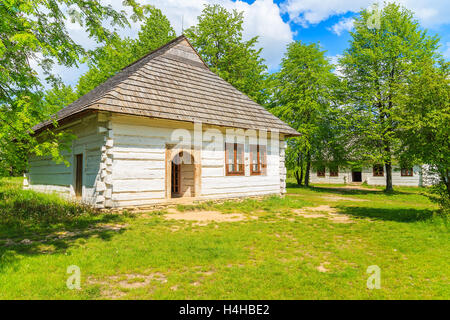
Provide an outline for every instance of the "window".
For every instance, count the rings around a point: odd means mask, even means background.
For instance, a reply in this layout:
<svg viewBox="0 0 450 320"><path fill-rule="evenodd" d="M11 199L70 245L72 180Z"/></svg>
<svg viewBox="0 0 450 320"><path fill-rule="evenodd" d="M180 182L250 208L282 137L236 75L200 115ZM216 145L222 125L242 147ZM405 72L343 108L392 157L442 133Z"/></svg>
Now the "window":
<svg viewBox="0 0 450 320"><path fill-rule="evenodd" d="M244 175L244 145L235 143L226 143L225 146L226 176L237 175Z"/></svg>
<svg viewBox="0 0 450 320"><path fill-rule="evenodd" d="M265 175L267 171L267 157L266 146L256 145L250 145L250 171L251 175Z"/></svg>
<svg viewBox="0 0 450 320"><path fill-rule="evenodd" d="M317 176L320 177L325 177L325 167L319 167L317 170Z"/></svg>
<svg viewBox="0 0 450 320"><path fill-rule="evenodd" d="M384 169L383 165L379 164L373 166L373 176L376 177L380 177L384 176Z"/></svg>
<svg viewBox="0 0 450 320"><path fill-rule="evenodd" d="M413 176L413 169L411 168L401 168L401 176Z"/></svg>
<svg viewBox="0 0 450 320"><path fill-rule="evenodd" d="M330 177L338 177L339 175L339 173L338 166L333 166L329 168L330 172Z"/></svg>

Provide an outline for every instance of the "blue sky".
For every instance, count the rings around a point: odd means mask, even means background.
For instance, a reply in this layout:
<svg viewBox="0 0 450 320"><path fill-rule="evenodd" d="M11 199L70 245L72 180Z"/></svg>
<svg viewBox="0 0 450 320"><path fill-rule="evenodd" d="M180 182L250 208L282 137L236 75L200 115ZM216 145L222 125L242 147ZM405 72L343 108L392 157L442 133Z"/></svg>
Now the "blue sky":
<svg viewBox="0 0 450 320"><path fill-rule="evenodd" d="M259 45L263 48L262 55L271 72L277 72L287 44L295 40L300 40L306 42L319 42L332 62L336 61L339 55L347 48L350 38L349 31L352 26L352 19L361 8L369 8L374 2L370 0L140 0L140 2L156 6L168 17L177 33L181 35L181 21L184 21L184 28L194 24L204 5L208 3L217 3L229 9L236 9L244 12L244 38L259 36ZM450 61L450 5L448 0L393 0L412 10L422 26L428 30L429 34L438 34L441 38L441 52ZM84 64L76 68L55 67L55 72L61 75L63 81L67 84L76 85L79 76L88 69ZM88 49L97 46L93 41L87 38L85 33L79 26L68 23L68 29L73 38ZM131 27L120 31L123 36L136 37L140 26L133 23ZM101 0L106 4L111 4L116 10L122 10L121 0Z"/></svg>

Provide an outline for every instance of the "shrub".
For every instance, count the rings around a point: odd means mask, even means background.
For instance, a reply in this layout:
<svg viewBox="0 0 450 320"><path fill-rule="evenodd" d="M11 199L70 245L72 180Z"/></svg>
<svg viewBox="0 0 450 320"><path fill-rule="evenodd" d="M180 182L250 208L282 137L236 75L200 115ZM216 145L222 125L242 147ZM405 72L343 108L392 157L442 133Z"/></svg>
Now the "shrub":
<svg viewBox="0 0 450 320"><path fill-rule="evenodd" d="M97 213L92 207L75 201L64 199L56 194L45 194L29 190L25 190L21 189L20 184L10 180L0 180L0 222L3 224L10 224L8 223L19 224L32 222L45 223L54 223L68 221L76 217L84 215L91 215Z"/></svg>
<svg viewBox="0 0 450 320"><path fill-rule="evenodd" d="M445 216L449 216L450 214L450 196L447 190L446 186L443 182L439 182L429 188L429 193L427 194L430 199L431 200L439 205L441 214Z"/></svg>

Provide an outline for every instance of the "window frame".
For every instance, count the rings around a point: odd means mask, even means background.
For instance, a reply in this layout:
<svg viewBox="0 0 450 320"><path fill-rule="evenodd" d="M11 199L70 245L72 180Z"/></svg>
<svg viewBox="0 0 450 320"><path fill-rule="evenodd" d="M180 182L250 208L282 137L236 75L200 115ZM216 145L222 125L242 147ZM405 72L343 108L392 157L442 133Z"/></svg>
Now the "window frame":
<svg viewBox="0 0 450 320"><path fill-rule="evenodd" d="M404 177L412 177L414 174L412 166L411 168L401 168L401 176Z"/></svg>
<svg viewBox="0 0 450 320"><path fill-rule="evenodd" d="M225 143L225 168L226 176L244 176L245 174L244 152L244 144L240 143ZM229 150L233 150L233 167L236 168L240 169L236 171L230 171L229 168L229 164L228 162L229 156L228 154ZM237 162L238 156L241 161L240 165ZM228 146L233 144L233 148L229 148ZM238 150L242 150L239 154Z"/></svg>
<svg viewBox="0 0 450 320"><path fill-rule="evenodd" d="M336 167L329 167L329 173L330 177L339 177L339 166L334 166ZM332 170L335 169L335 171Z"/></svg>
<svg viewBox="0 0 450 320"><path fill-rule="evenodd" d="M326 176L326 167L324 166L322 167L318 167L317 170L317 177L321 178L325 178ZM322 172L321 170L322 168L323 170ZM323 172L323 175L322 173Z"/></svg>
<svg viewBox="0 0 450 320"><path fill-rule="evenodd" d="M373 166L373 177L384 177L384 165L378 164L374 165ZM381 175L378 171L380 170L376 170L376 166L377 167L381 168Z"/></svg>
<svg viewBox="0 0 450 320"><path fill-rule="evenodd" d="M267 147L264 145L255 144L251 144L249 145L250 149L250 175L266 175L267 173ZM253 166L254 152L254 148L256 148L257 165L258 169L258 170L255 171Z"/></svg>

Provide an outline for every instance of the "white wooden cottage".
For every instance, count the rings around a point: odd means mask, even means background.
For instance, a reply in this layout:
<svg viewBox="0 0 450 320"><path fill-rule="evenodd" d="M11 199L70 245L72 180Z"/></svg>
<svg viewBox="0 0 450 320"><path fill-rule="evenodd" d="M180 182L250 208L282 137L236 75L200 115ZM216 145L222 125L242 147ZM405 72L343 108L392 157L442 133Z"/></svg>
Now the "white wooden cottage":
<svg viewBox="0 0 450 320"><path fill-rule="evenodd" d="M128 66L96 88L57 113L55 117L59 125L54 129L52 120L42 123L33 128L34 133L40 135L46 130L67 130L77 135L70 154L66 154L70 167L52 162L51 158L29 157L29 169L24 182L25 187L44 192L57 192L70 197L76 197L99 208L142 206L173 201L177 198L212 199L285 193L286 174L284 162L285 137L299 135L296 131L212 72L183 35Z"/></svg>
<svg viewBox="0 0 450 320"><path fill-rule="evenodd" d="M360 183L364 182L370 185L386 185L386 180L384 167L381 165L363 166L357 169L354 169L347 167L332 166L317 166L310 171L310 182L318 184L322 183L329 184ZM408 168L403 168L397 165L393 165L392 176L392 184L396 186L428 186L436 182L436 175L430 172L427 165L418 165Z"/></svg>

